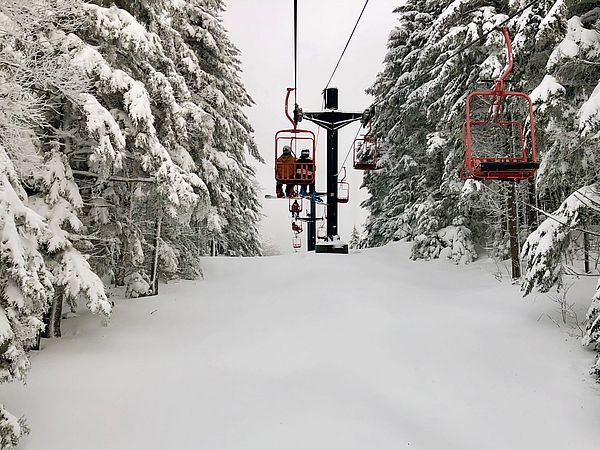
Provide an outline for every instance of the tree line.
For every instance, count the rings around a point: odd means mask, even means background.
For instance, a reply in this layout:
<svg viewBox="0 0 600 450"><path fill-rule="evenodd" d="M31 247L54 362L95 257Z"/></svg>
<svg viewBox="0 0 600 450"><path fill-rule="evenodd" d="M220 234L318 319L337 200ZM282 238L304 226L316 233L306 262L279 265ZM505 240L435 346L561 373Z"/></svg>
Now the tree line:
<svg viewBox="0 0 600 450"><path fill-rule="evenodd" d="M220 18L225 7L222 0L89 0L0 0L0 382L24 380L29 367L28 351L44 329L47 336L59 336L61 312L82 302L106 321L112 306L105 291L105 282L125 286L131 296L146 295L160 278L201 276L200 256L217 253L243 256L260 254L258 189L249 159L262 161L253 138L253 131L242 108L253 104L241 81L239 52L230 40ZM0 448L12 448L26 430L26 424L0 406Z"/></svg>
<svg viewBox="0 0 600 450"><path fill-rule="evenodd" d="M409 0L395 10L399 22L390 35L384 68L369 91L376 99L374 131L382 144L379 169L366 174L364 183L371 196L364 204L369 213L361 246L374 246L401 239L412 241L411 257L415 259L448 258L458 263L469 263L482 252L501 259L510 257L510 249L520 242L521 256L525 262L522 289L526 295L536 289L544 293L554 288L564 289L564 274L572 272L571 261L579 257L586 260L585 268L589 270L590 238L597 238L600 208L599 159L600 119L600 5L596 0L553 0L525 1L457 0L451 1ZM515 64L510 80L510 89L529 93L534 103L536 137L540 167L535 177L517 184L495 181L461 180L460 171L463 160L462 126L465 119L465 100L468 92L489 88L489 80L498 78L507 62L502 33L494 31L506 23L512 38ZM594 296L586 319L584 343L598 349L600 345L600 289ZM600 376L599 359L591 371ZM517 223L511 233L510 222Z"/></svg>

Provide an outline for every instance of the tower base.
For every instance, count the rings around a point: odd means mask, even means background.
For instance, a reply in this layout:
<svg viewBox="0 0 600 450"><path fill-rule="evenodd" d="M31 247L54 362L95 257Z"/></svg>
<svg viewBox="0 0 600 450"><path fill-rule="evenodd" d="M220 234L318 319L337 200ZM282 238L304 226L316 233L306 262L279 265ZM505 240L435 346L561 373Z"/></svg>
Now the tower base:
<svg viewBox="0 0 600 450"><path fill-rule="evenodd" d="M344 254L349 254L348 244L343 243L340 241L334 241L332 242L328 242L320 243L316 244L315 249L315 253L323 253Z"/></svg>

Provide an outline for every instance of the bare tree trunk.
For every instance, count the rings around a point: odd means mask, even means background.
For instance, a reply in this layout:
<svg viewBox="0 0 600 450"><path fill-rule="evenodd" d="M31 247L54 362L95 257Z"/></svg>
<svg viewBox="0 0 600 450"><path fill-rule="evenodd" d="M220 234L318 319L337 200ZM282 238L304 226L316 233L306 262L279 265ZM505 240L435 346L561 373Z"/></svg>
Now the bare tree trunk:
<svg viewBox="0 0 600 450"><path fill-rule="evenodd" d="M509 194L507 200L508 233L509 234L511 255L512 267L512 279L519 279L521 275L518 235L518 224L516 198L516 184L514 181L509 184Z"/></svg>
<svg viewBox="0 0 600 450"><path fill-rule="evenodd" d="M535 183L535 179L532 177L527 180L528 186L528 199L526 207L527 209L526 218L529 231L532 232L537 229L538 223L538 215L537 210L532 207L537 205L537 199Z"/></svg>
<svg viewBox="0 0 600 450"><path fill-rule="evenodd" d="M590 273L590 248L589 237L588 233L584 232L583 234L584 242L584 267L585 273Z"/></svg>
<svg viewBox="0 0 600 450"><path fill-rule="evenodd" d="M154 243L153 255L151 273L152 278L151 285L152 295L158 295L158 257L160 236L161 232L162 220L162 214L159 214L156 220L155 236Z"/></svg>
<svg viewBox="0 0 600 450"><path fill-rule="evenodd" d="M61 338L61 326L63 302L64 287L56 287L51 307L47 314L45 315L44 320L46 327L44 334L45 338Z"/></svg>

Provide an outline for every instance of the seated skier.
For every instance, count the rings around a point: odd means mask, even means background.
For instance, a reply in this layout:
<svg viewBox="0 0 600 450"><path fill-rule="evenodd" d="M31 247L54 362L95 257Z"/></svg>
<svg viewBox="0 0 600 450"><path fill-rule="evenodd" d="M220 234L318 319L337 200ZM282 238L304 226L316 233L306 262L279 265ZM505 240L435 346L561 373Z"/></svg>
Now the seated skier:
<svg viewBox="0 0 600 450"><path fill-rule="evenodd" d="M276 186L276 196L279 198L286 197L294 197L294 189L295 185L292 180L295 178L295 158L292 154L291 149L289 145L285 145L282 150L282 154L276 159L276 173L277 177ZM285 194L283 188L284 184L286 185L285 190Z"/></svg>
<svg viewBox="0 0 600 450"><path fill-rule="evenodd" d="M296 178L300 183L300 197L307 197L307 185L309 195L314 192L315 182L314 184L313 162L308 149L303 149L301 152L301 156L296 161Z"/></svg>
<svg viewBox="0 0 600 450"><path fill-rule="evenodd" d="M293 217L297 218L299 215L301 210L301 206L299 202L298 204L298 200L294 200L294 201L291 206L291 212Z"/></svg>

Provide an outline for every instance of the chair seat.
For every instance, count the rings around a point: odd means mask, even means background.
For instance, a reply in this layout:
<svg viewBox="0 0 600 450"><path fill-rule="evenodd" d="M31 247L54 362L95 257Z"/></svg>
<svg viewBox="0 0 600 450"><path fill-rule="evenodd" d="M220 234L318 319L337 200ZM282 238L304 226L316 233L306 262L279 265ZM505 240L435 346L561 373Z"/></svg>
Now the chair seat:
<svg viewBox="0 0 600 450"><path fill-rule="evenodd" d="M522 171L535 170L539 168L539 163L535 162L522 162L500 161L487 161L485 162L481 162L479 168L482 171L490 172L503 171Z"/></svg>

